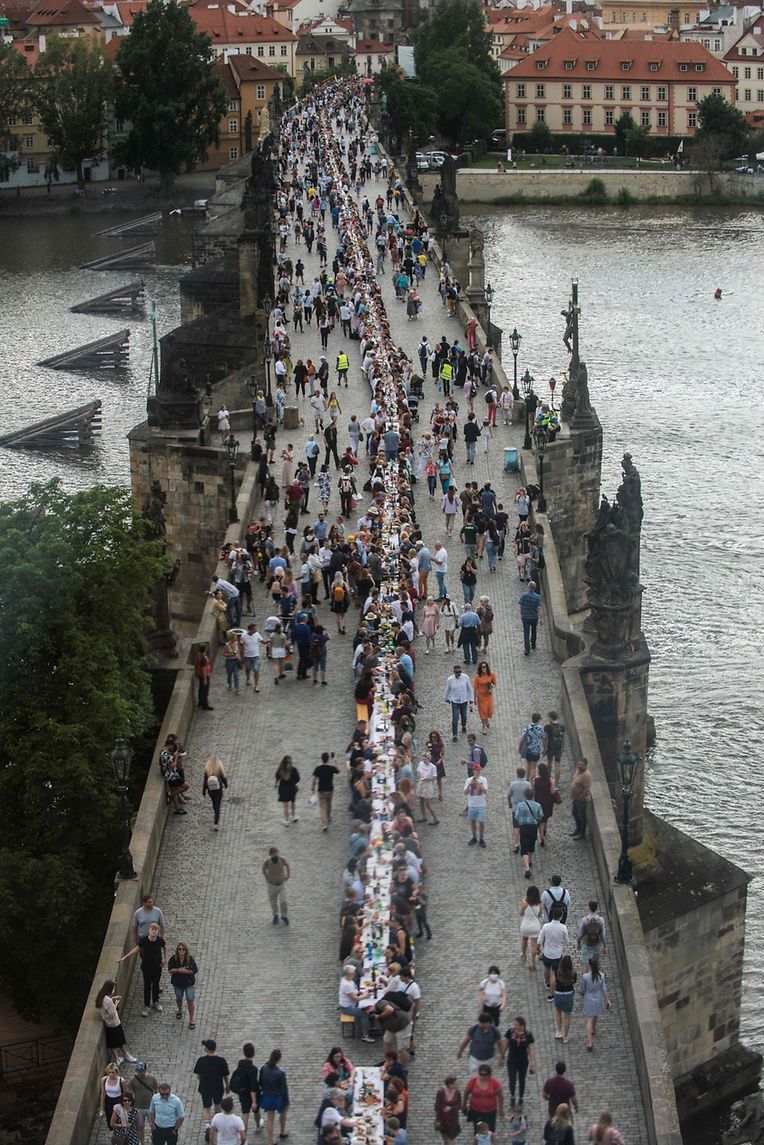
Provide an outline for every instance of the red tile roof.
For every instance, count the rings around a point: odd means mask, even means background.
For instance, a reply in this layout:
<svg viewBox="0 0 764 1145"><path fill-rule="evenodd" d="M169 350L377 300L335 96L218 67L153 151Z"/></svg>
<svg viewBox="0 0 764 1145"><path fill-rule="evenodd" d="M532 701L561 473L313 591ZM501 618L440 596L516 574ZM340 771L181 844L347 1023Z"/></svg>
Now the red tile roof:
<svg viewBox="0 0 764 1145"><path fill-rule="evenodd" d="M227 44L269 42L296 42L297 37L282 24L275 19L250 12L238 14L230 13L224 5L212 5L201 3L189 5L188 10L199 29L207 33L215 44Z"/></svg>
<svg viewBox="0 0 764 1145"><path fill-rule="evenodd" d="M762 61L761 53L764 48L764 13L754 20L723 58L735 62L742 62L749 64L754 60L760 65ZM740 51L740 46L746 41L748 36L755 37L754 42L760 47L759 55L753 57L748 50L744 56ZM758 29L758 34L753 30Z"/></svg>
<svg viewBox="0 0 764 1145"><path fill-rule="evenodd" d="M394 49L393 44L374 39L358 40L356 43L356 52L370 54L370 53L387 54L393 53Z"/></svg>
<svg viewBox="0 0 764 1145"><path fill-rule="evenodd" d="M81 0L43 0L27 18L26 22L29 27L62 27L92 25L100 25L100 20L85 7Z"/></svg>
<svg viewBox="0 0 764 1145"><path fill-rule="evenodd" d="M145 12L148 4L148 0L115 0L119 18L124 26L128 28L132 27L135 16L141 12Z"/></svg>
<svg viewBox="0 0 764 1145"><path fill-rule="evenodd" d="M283 81L284 74L270 67L258 58L244 54L233 53L228 56L228 65L239 75L241 82L252 82Z"/></svg>
<svg viewBox="0 0 764 1145"><path fill-rule="evenodd" d="M627 42L583 39L568 28L562 31L544 46L504 74L504 80L558 78L575 78L599 80L616 80L633 84L641 81L682 80L730 86L734 81L728 69L699 44L693 42L636 40ZM688 72L680 71L679 63L687 65ZM587 68L587 62L596 64L593 70ZM702 72L696 71L696 65L702 65ZM658 63L657 71L649 67Z"/></svg>

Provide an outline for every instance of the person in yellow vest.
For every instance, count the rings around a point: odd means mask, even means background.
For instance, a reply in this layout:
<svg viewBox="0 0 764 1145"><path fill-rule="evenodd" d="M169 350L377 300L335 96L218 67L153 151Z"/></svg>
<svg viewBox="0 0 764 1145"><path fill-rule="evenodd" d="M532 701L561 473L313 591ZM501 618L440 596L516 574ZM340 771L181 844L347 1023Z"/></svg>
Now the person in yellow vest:
<svg viewBox="0 0 764 1145"><path fill-rule="evenodd" d="M338 386L344 382L346 389L348 386L347 376L349 368L349 359L347 355L344 351L339 351L336 362L336 367L338 375Z"/></svg>
<svg viewBox="0 0 764 1145"><path fill-rule="evenodd" d="M450 395L451 385L453 378L453 368L448 360L444 360L441 365L439 373L439 379L440 383L439 390L442 386L443 395L447 397Z"/></svg>

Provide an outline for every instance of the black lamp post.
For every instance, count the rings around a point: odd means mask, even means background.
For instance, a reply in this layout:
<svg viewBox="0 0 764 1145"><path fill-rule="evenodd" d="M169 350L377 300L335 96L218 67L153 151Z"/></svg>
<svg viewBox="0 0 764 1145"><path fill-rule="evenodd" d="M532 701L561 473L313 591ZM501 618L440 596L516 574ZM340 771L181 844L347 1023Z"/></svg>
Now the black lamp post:
<svg viewBox="0 0 764 1145"><path fill-rule="evenodd" d="M118 879L123 880L137 879L130 850L130 844L131 832L128 799L130 768L133 756L133 752L123 738L117 738L113 750L106 753L112 770L117 794L121 802L121 812L123 836L123 845L119 861Z"/></svg>
<svg viewBox="0 0 764 1145"><path fill-rule="evenodd" d="M549 380L549 386L551 393L550 405L550 409L555 412L554 400L554 396L557 383L556 377L552 376Z"/></svg>
<svg viewBox="0 0 764 1145"><path fill-rule="evenodd" d="M520 344L522 337L515 327L510 336L510 345L513 356L514 379L513 384L513 400L519 400L520 396L518 385L517 370L517 361Z"/></svg>
<svg viewBox="0 0 764 1145"><path fill-rule="evenodd" d="M237 441L231 433L225 444L228 455L230 468L230 488L231 502L229 510L229 524L238 523L239 519L236 504L235 481L235 468L239 445L238 439Z"/></svg>
<svg viewBox="0 0 764 1145"><path fill-rule="evenodd" d="M267 380L266 405L270 408L273 404L271 385L271 370L272 348L269 330L269 318L273 304L270 296L266 295L262 300L262 308L266 317L266 327L263 348L263 352L264 362L266 366Z"/></svg>
<svg viewBox="0 0 764 1145"><path fill-rule="evenodd" d="M532 449L532 443L530 433L529 418L528 399L533 390L534 379L527 367L522 379L523 391L525 399L525 433L523 445L523 449Z"/></svg>
<svg viewBox="0 0 764 1145"><path fill-rule="evenodd" d="M488 344L492 345L493 341L492 334L491 311L494 295L494 290L489 282L485 288L485 294L487 309L487 336Z"/></svg>
<svg viewBox="0 0 764 1145"><path fill-rule="evenodd" d="M446 241L448 230L449 217L446 212L442 212L439 219L440 223L442 239L442 250L444 263L447 262Z"/></svg>
<svg viewBox="0 0 764 1145"><path fill-rule="evenodd" d="M618 771L618 778L623 800L622 845L616 878L616 883L634 886L632 863L628 855L629 845L629 819L630 801L636 775L640 761L640 755L633 750L630 741L626 741L623 746L623 750L616 757L615 761Z"/></svg>
<svg viewBox="0 0 764 1145"><path fill-rule="evenodd" d="M543 467L544 457L547 440L547 431L545 427L539 426L536 432L536 445L539 464L539 481L540 489L537 504L537 509L539 513L546 513L547 505L544 493L544 486Z"/></svg>

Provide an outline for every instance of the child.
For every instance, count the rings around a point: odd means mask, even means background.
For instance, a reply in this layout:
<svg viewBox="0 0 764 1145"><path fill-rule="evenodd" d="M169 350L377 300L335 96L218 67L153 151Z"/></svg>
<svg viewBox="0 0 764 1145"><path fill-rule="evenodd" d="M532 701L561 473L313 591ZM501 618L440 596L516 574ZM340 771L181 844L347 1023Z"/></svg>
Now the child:
<svg viewBox="0 0 764 1145"><path fill-rule="evenodd" d="M495 1137L495 1133L489 1130L488 1126L484 1121L476 1122L475 1129L474 1145L494 1145Z"/></svg>
<svg viewBox="0 0 764 1145"><path fill-rule="evenodd" d="M424 933L429 941L432 937L432 933L427 916L427 909L428 901L426 893L422 890L421 886L417 884L412 891L411 898L414 908L417 924L417 937L421 938Z"/></svg>
<svg viewBox="0 0 764 1145"><path fill-rule="evenodd" d="M399 1120L395 1117L389 1117L386 1122L385 1145L408 1145L408 1135L406 1129L401 1129Z"/></svg>
<svg viewBox="0 0 764 1145"><path fill-rule="evenodd" d="M473 774L473 769L476 764L480 765L481 769L487 764L487 756L485 751L482 746L477 744L475 733L470 733L467 738L467 744L468 754L467 758L461 761L467 770L467 777L471 778ZM463 817L467 814L466 806L459 814Z"/></svg>
<svg viewBox="0 0 764 1145"><path fill-rule="evenodd" d="M515 1145L526 1145L527 1123L527 1119L523 1113L522 1106L516 1106L507 1125L508 1135L511 1142Z"/></svg>
<svg viewBox="0 0 764 1145"><path fill-rule="evenodd" d="M481 432L481 436L483 443L485 453L487 453L490 439L491 437L491 429L489 417L485 417L483 420Z"/></svg>

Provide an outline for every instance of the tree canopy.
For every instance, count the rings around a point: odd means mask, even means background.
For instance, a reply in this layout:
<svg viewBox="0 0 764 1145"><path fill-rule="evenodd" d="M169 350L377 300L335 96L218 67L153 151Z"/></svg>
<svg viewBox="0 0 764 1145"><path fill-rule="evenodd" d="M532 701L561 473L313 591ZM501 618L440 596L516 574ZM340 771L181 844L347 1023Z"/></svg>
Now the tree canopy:
<svg viewBox="0 0 764 1145"><path fill-rule="evenodd" d="M435 129L435 114L436 102L435 93L428 87L417 81L406 81L397 68L388 67L377 76L375 82L379 92L387 96L387 110L393 132L402 140L411 130L416 138L430 135Z"/></svg>
<svg viewBox="0 0 764 1145"><path fill-rule="evenodd" d="M134 741L153 724L153 710L142 645L151 590L166 566L157 543L147 539L146 523L136 516L127 490L97 486L71 496L54 483L33 486L22 500L0 504L0 800L0 980L21 1013L33 1019L48 1012L69 1026L78 1020L91 978L109 907L108 891L121 843L118 812L104 757L118 735Z"/></svg>
<svg viewBox="0 0 764 1145"><path fill-rule="evenodd" d="M190 170L206 158L207 148L219 139L219 123L227 105L226 97L213 71L214 55L209 37L198 31L186 7L179 6L176 0L150 0L146 10L136 14L130 33L121 43L116 60L118 72L115 104L117 116L131 125L127 137L116 149L121 159L135 169L143 165L158 171L164 188L168 191L182 170Z"/></svg>
<svg viewBox="0 0 764 1145"><path fill-rule="evenodd" d="M748 142L749 130L743 113L720 94L711 94L698 103L699 125L695 138L702 143L708 144L711 148L717 151L720 159L730 158L741 154Z"/></svg>
<svg viewBox="0 0 764 1145"><path fill-rule="evenodd" d="M113 68L100 46L86 37L73 39L53 37L36 65L34 96L43 131L51 141L58 159L64 167L74 167L79 184L83 185L83 160L99 160L105 150L108 107L113 91Z"/></svg>
<svg viewBox="0 0 764 1145"><path fill-rule="evenodd" d="M10 45L0 42L0 151L15 151L17 145L13 130L13 121L20 119L31 107L31 93L33 74L23 57ZM11 165L4 156L0 161L8 172Z"/></svg>

